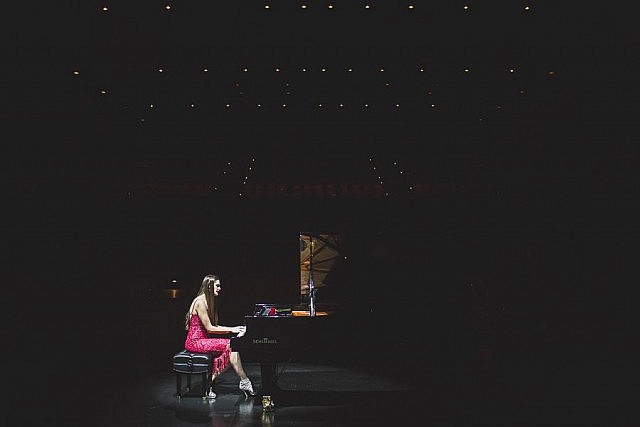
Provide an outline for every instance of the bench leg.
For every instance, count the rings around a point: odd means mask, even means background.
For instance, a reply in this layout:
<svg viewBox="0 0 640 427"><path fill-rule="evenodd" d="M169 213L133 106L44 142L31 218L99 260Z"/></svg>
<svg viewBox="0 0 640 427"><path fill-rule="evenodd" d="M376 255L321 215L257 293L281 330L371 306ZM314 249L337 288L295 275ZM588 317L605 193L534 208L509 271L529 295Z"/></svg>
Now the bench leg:
<svg viewBox="0 0 640 427"><path fill-rule="evenodd" d="M209 375L205 372L206 373L202 373L203 395L203 399L204 398L207 396L209 389L209 384L207 380L208 376Z"/></svg>
<svg viewBox="0 0 640 427"><path fill-rule="evenodd" d="M176 372L176 396L180 398L182 395L182 376L186 375L187 379L187 393L191 392L191 374L184 374ZM201 374L202 378L203 398L207 396L210 389L212 389L213 376L210 372L205 372Z"/></svg>

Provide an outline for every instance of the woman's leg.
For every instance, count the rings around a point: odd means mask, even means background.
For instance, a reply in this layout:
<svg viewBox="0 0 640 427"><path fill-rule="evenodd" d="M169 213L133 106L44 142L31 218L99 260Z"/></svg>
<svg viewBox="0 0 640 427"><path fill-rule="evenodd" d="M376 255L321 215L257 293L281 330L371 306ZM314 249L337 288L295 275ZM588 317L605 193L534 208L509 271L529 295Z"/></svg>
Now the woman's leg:
<svg viewBox="0 0 640 427"><path fill-rule="evenodd" d="M243 368L240 355L238 352L231 352L230 355L230 363L235 371L237 373L241 380L243 380L247 378L247 376Z"/></svg>
<svg viewBox="0 0 640 427"><path fill-rule="evenodd" d="M243 368L239 352L231 352L230 357L230 363L240 378L239 389L245 393L245 397L250 396L248 395L254 396L255 394L251 382L247 376Z"/></svg>

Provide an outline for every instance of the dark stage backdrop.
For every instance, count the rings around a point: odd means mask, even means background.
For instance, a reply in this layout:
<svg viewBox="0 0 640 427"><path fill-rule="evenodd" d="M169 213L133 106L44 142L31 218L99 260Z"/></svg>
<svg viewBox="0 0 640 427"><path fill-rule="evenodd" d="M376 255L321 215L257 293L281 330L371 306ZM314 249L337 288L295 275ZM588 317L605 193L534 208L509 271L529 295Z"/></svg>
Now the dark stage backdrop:
<svg viewBox="0 0 640 427"><path fill-rule="evenodd" d="M620 200L615 211L609 209L610 201L592 199L531 201L448 198L414 201L379 200L319 201L315 200L241 201L183 198L136 200L58 199L21 200L11 235L10 264L16 280L9 285L5 311L19 328L6 328L7 340L22 350L31 363L49 374L42 381L49 385L74 383L73 390L85 390L91 381L120 381L124 375L141 375L169 370L169 357L183 346L183 315L204 274L214 272L222 276L221 316L225 324L239 324L256 302L299 302L299 231L330 230L343 236L343 252L349 259L341 274L340 298L349 313L354 344L395 346L411 351L424 347L473 361L474 354L483 344L502 354L525 352L550 358L593 345L616 350L624 347L638 323L633 311L637 301L628 292L636 281L633 266L638 237L630 209Z"/></svg>

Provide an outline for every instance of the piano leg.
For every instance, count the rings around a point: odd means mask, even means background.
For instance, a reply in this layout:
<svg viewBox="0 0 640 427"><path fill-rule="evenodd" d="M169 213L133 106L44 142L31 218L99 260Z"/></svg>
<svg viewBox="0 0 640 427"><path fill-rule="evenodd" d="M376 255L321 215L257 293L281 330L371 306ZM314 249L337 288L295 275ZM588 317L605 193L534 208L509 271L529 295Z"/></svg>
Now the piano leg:
<svg viewBox="0 0 640 427"><path fill-rule="evenodd" d="M261 395L271 395L275 394L278 390L276 379L276 363L275 359L271 358L265 358L260 362L261 374Z"/></svg>

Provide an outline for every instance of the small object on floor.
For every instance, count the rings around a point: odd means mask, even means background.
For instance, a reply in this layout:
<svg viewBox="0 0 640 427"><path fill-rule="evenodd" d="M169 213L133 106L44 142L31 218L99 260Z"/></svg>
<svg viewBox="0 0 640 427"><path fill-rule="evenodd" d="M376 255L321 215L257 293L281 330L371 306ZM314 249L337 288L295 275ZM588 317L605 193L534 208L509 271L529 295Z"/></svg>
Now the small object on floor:
<svg viewBox="0 0 640 427"><path fill-rule="evenodd" d="M266 395L262 397L262 404L263 410L264 412L268 412L273 411L275 406L271 396L267 395Z"/></svg>

